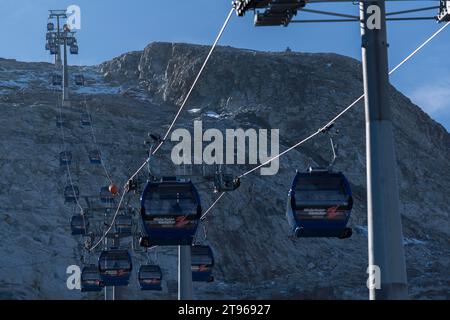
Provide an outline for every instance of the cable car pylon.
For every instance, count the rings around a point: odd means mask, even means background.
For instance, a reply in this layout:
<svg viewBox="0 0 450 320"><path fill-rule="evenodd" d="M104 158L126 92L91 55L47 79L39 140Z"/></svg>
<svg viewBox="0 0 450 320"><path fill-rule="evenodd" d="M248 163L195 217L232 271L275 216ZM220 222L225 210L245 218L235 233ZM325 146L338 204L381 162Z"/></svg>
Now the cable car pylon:
<svg viewBox="0 0 450 320"><path fill-rule="evenodd" d="M366 124L367 195L368 225L368 241L369 281L376 270L380 271L380 284L372 283L369 287L370 299L407 299L408 295L405 256L404 250L401 218L399 208L399 196L398 183L396 175L396 162L394 140L392 125L392 114L389 102L389 83L385 1L360 1L362 52L363 76L365 96ZM379 7L380 13L379 29L370 27L368 22L371 17L370 6L375 4Z"/></svg>
<svg viewBox="0 0 450 320"><path fill-rule="evenodd" d="M180 245L178 248L178 300L193 300L193 287L192 278L191 255L191 245Z"/></svg>

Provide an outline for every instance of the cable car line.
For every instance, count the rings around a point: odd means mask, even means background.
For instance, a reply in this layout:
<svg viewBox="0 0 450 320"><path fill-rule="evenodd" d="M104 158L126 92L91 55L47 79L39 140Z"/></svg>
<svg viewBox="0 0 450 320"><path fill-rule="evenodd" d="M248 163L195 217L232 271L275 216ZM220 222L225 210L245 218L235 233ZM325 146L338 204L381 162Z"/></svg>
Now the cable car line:
<svg viewBox="0 0 450 320"><path fill-rule="evenodd" d="M203 221L207 218L206 217L208 214L221 199L226 193L227 192L222 192L219 196L213 203L205 212L200 219L202 221Z"/></svg>
<svg viewBox="0 0 450 320"><path fill-rule="evenodd" d="M95 149L99 151L101 156L101 160L100 162L103 168L106 177L109 181L111 186L112 185L114 184L110 174L106 167L105 163L104 162L103 154L100 149L97 140L92 120L92 117L88 107L86 99L84 101L85 106L85 110L87 114L91 120L89 125L91 132L92 138L95 148Z"/></svg>
<svg viewBox="0 0 450 320"><path fill-rule="evenodd" d="M319 129L315 132L306 138L289 148L260 165L244 173L239 176L240 179L250 174L264 166L279 158L289 152L295 149L305 143L324 131L332 125L339 119L348 111L351 109L365 97L365 94L363 94L347 107L336 116L323 127ZM426 45L445 29L450 23L448 22L439 29L425 41L416 49L389 72L389 75L391 75L399 69L403 65L408 61L416 54ZM201 219L202 220L206 219L207 215L219 201L223 196L223 192L214 203L206 210Z"/></svg>
<svg viewBox="0 0 450 320"><path fill-rule="evenodd" d="M82 271L81 278L81 292L97 292L101 291L108 286L113 286L113 301L114 299L114 289L116 285L127 285L131 275L132 267L131 257L127 251L116 248L108 249L108 238L102 238L101 241L105 240L105 248L99 257L97 266L90 264L91 250L87 251L89 262L87 266L84 260L84 255L82 252L82 263L85 265ZM70 185L65 187L64 194L67 202L75 202L81 211L81 215L72 215L71 224L72 235L79 235L88 236L88 231L89 222L86 222L85 212L79 201L80 193L78 187L74 185L72 174L70 167L72 160L72 154L67 151L62 107L66 105L57 101L56 107L59 108L59 118L57 118L57 127L60 127L64 151L60 156L60 166L65 165ZM106 177L110 182L109 191L112 195L116 195L119 189L113 183L110 175L101 157L90 113L85 98L85 110L87 117L81 116L81 126L90 126L93 141L97 150L89 154L89 161L93 164L101 164L105 173ZM121 198L118 209L115 214L113 222L109 227L106 233L107 235L112 227L117 227L114 223L124 198L125 192ZM67 69L65 69L63 91L64 101L66 98L66 89L68 88L67 77ZM71 46L70 51L73 54L78 54L78 46ZM75 79L76 85L84 85L84 79ZM55 94L57 100L58 98L57 89L55 87ZM84 250L89 246L88 242L85 243ZM90 233L91 240L90 243L94 242L95 235L93 239ZM72 52L73 47L76 47L76 52ZM105 219L109 211L108 209L105 213ZM67 68L66 61L63 67ZM55 81L52 78L53 86ZM75 213L76 207L73 208ZM116 246L115 240L113 245ZM125 267L124 263L128 263ZM97 243L93 249L98 245Z"/></svg>
<svg viewBox="0 0 450 320"><path fill-rule="evenodd" d="M81 216L83 217L84 230L87 230L84 210L79 201L78 196L75 191L72 175L69 164L66 164L66 168L69 179L69 182L72 188L73 195L77 206L79 207ZM92 136L97 149L98 147L97 140L95 134L92 124L92 119L90 125ZM63 126L61 126L61 135L63 143L63 149L66 150L66 144L64 130ZM107 235L110 231L114 225L115 218L116 218L120 209L118 209L114 215L114 219L112 223L109 227L106 234ZM102 160L102 165L104 169L106 175L109 181L111 181L111 185L113 185L112 180L106 168L103 163L103 158ZM62 106L59 102L57 97L57 105L59 108L59 115L62 120ZM99 243L98 243L93 247L88 250L93 251L106 237L102 237ZM86 101L85 100L85 105L86 111L90 118L90 113L89 113ZM120 201L120 206L123 201L125 194L124 192ZM55 94L57 94L55 88Z"/></svg>
<svg viewBox="0 0 450 320"><path fill-rule="evenodd" d="M184 100L173 120L166 133L152 153L152 155L155 155L166 141L174 126L186 104L195 87L207 64L218 43L230 20L232 16L234 9L232 9L228 15L211 48L202 66ZM150 160L148 157L147 159L130 178L129 180L134 179L146 166Z"/></svg>
<svg viewBox="0 0 450 320"><path fill-rule="evenodd" d="M232 8L225 21L207 55L198 73L163 138L157 141L155 150L150 149L149 156L141 166L131 177L127 182L122 190L119 203L113 216L111 223L107 223L108 217L110 213L109 208L105 213L104 227L101 227L99 233L91 238L91 244L86 245L84 250L88 253L90 262L90 253L103 243L104 247L99 259L98 266L93 267L91 275L93 276L98 274L100 282L92 287L92 291L108 286L113 286L113 290L116 285L128 285L132 269L131 257L129 251L119 249L114 240L113 247L108 246L108 236L114 226L116 231L113 235L117 236L117 222L125 197L128 193L126 186L132 180L150 163L151 157L157 153L167 140L175 125L178 120L210 59L230 20L234 10ZM254 168L240 175L237 179L243 178L300 146L320 134L325 132L348 111L365 98L364 93L325 125L309 136L296 144ZM193 281L211 281L210 270L214 264L214 260L210 246L205 246L197 245L197 228L192 235L194 242L185 244L193 245L198 248L196 264L200 266L197 271L199 279ZM84 210L80 203L79 196L79 189L74 184L69 160L65 164L70 185L76 205L74 208L74 213L77 205L81 211L85 232L87 230ZM195 227L205 220L207 216L223 197L225 194L222 189L217 189L219 195L207 210L201 215L201 208L197 190L195 190L198 199L197 204ZM450 22L448 22L423 43L388 73L391 75L416 54L448 26ZM106 177L111 184L109 190L114 195L118 194L118 188L114 185L110 175L100 153L100 163L102 166ZM90 119L89 126L91 131L92 139L98 152L100 152L94 128L86 99L84 101L86 113ZM145 211L145 206L141 202L141 213L144 223L144 230L149 236L152 227L150 223L146 224ZM161 245L170 245L170 237L163 237L159 234L155 233L162 239L154 243ZM67 157L66 140L63 125L60 125L64 152ZM389 15L395 15L409 12L424 11L435 7L417 9L405 11L394 12ZM108 264L115 259L127 264L119 268ZM142 271L142 279L141 278L141 269L139 272L139 280L149 280L143 271L153 271L157 273L156 270L145 270L145 267ZM63 111L62 110L63 104L59 104L57 99L57 107L59 107L59 115L62 122ZM188 214L179 215L181 219L181 225L188 220ZM314 13L331 14L317 10L303 10ZM202 242L205 242L207 237L205 225L203 225L204 238ZM206 263L199 258L211 258L211 262ZM154 213L147 215L152 216L148 220L153 222L154 216L158 215ZM341 14L333 14L344 17L353 17L353 16ZM405 20L409 18L394 18L390 20ZM85 278L87 284L94 279L91 278ZM95 243L95 238L101 235L100 239ZM150 237L153 242L155 237L153 233ZM157 248L157 246L148 246L150 249ZM179 192L177 195L177 206L179 201ZM56 98L58 99L57 89L55 89ZM148 180L146 188L151 183ZM143 195L144 201L146 192L144 191ZM156 263L157 261L157 254L155 250ZM298 210L294 205L293 210ZM201 269L207 265L207 269ZM336 212L339 207L335 207ZM93 266L84 266L87 268ZM117 272L118 276L114 273Z"/></svg>
<svg viewBox="0 0 450 320"><path fill-rule="evenodd" d="M234 9L231 9L210 50L205 60L190 89L178 111L175 116L165 135L151 154L151 155L155 155L165 142L170 134L175 124L178 119L195 87L207 64L218 43L224 32L232 16ZM126 184L125 184L118 207L112 221L111 225L102 237L100 241L96 245L89 250L95 249L108 234L111 230L121 206L126 193ZM127 183L132 180L146 167L149 162L151 157L148 157L146 160L138 169L128 180Z"/></svg>
<svg viewBox="0 0 450 320"><path fill-rule="evenodd" d="M79 194L76 193L75 187L73 181L72 174L70 168L70 164L66 162L66 168L69 179L69 182L71 186L74 199L75 199L76 204L80 210L80 214L82 218L83 228L83 232L87 234L87 226L85 212L79 201ZM62 140L63 142L63 146L64 152L67 152L66 145L64 129L63 123L60 127ZM59 107L59 115L61 119L63 119L62 110L62 105L57 96L57 104ZM72 229L72 225L71 223L71 227ZM56 89L55 92L56 94Z"/></svg>
<svg viewBox="0 0 450 320"><path fill-rule="evenodd" d="M112 221L109 225L109 226L102 236L98 241L96 244L89 248L87 249L91 252L97 248L106 238L113 227L116 219L118 215L125 196L127 191L123 190L118 206L113 217Z"/></svg>
<svg viewBox="0 0 450 320"><path fill-rule="evenodd" d="M262 164L240 175L239 178L244 177L253 172L270 163L296 148L305 143L320 133L326 128L334 123L344 115L348 111L354 107L357 103L364 99L365 95L363 94L351 104L347 107L340 113L336 116L323 127L319 129L308 137L274 157ZM397 70L405 63L409 60L440 33L450 24L450 22L448 22L439 29L430 37L409 55L388 73L391 75Z"/></svg>
<svg viewBox="0 0 450 320"><path fill-rule="evenodd" d="M76 191L75 188L73 181L72 174L70 168L70 163L66 160L65 165L66 169L69 180L70 185L72 189L72 193L75 200L76 204L80 210L80 214L82 218L84 230L86 230L86 226L85 215L84 210L79 201L79 196ZM54 90L53 88L54 95L56 99L56 107L58 108L59 112L59 120L63 121L62 110L62 105L59 100L58 95L56 87ZM60 124L62 143L63 145L64 155L67 156L67 150L64 131L64 123L62 122L61 125Z"/></svg>
<svg viewBox="0 0 450 320"><path fill-rule="evenodd" d="M204 70L221 37L227 26L232 16L234 9L232 8L229 13L211 48L205 60L192 85L185 98L176 115L168 129L165 135L160 143L153 152L153 155L157 153L168 137L177 120L185 106L198 81Z"/></svg>
<svg viewBox="0 0 450 320"><path fill-rule="evenodd" d="M389 72L389 76L390 75L393 73L411 58L439 34L450 24L450 22L448 22L439 29L429 38L421 45L408 56L394 68Z"/></svg>
<svg viewBox="0 0 450 320"><path fill-rule="evenodd" d="M79 201L79 195L76 193L70 168L70 164L66 163L66 168L69 180L72 190L75 201L80 210L82 215L84 215L84 210ZM66 148L66 144L64 130L63 124L60 128L61 130L61 134L63 145L63 149L67 152ZM59 114L62 119L62 106L59 102L57 97L57 105L59 108Z"/></svg>

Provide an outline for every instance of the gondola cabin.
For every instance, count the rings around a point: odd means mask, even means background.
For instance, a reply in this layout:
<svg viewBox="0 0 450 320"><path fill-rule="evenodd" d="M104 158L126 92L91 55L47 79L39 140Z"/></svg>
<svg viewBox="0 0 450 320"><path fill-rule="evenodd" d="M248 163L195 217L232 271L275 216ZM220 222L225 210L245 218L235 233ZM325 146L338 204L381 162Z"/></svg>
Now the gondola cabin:
<svg viewBox="0 0 450 320"><path fill-rule="evenodd" d="M93 150L89 152L89 160L91 164L97 165L102 164L101 154L99 150Z"/></svg>
<svg viewBox="0 0 450 320"><path fill-rule="evenodd" d="M191 245L198 226L198 222L202 212L199 195L195 187L191 181L174 178L163 178L160 182L148 181L141 196L141 216L146 236L141 239L141 246L168 245Z"/></svg>
<svg viewBox="0 0 450 320"><path fill-rule="evenodd" d="M127 214L121 214L123 215L118 215L115 220L115 225L116 233L121 237L128 237L132 236L132 232L133 222L132 216Z"/></svg>
<svg viewBox="0 0 450 320"><path fill-rule="evenodd" d="M89 221L87 216L82 214L80 214L72 216L71 221L71 234L74 236L83 235L87 235L89 226Z"/></svg>
<svg viewBox="0 0 450 320"><path fill-rule="evenodd" d="M191 249L191 261L192 277L193 281L200 282L210 282L214 281L214 277L212 276L212 272L214 264L214 258L212 250L209 246L193 246Z"/></svg>
<svg viewBox="0 0 450 320"><path fill-rule="evenodd" d="M132 262L130 254L127 250L113 249L109 249L111 250L106 250L101 253L98 262L98 267L102 281L104 282L105 286L126 286L129 284L129 280L131 276L132 268Z"/></svg>
<svg viewBox="0 0 450 320"><path fill-rule="evenodd" d="M50 44L50 50L49 48L50 54L50 55L54 55L58 54L58 46L54 44Z"/></svg>
<svg viewBox="0 0 450 320"><path fill-rule="evenodd" d="M100 191L100 196L101 202L106 204L110 204L114 203L114 195L109 191L109 187L102 187Z"/></svg>
<svg viewBox="0 0 450 320"><path fill-rule="evenodd" d="M75 84L78 86L84 86L85 82L84 76L82 75L75 75Z"/></svg>
<svg viewBox="0 0 450 320"><path fill-rule="evenodd" d="M66 166L71 165L72 161L72 153L69 151L64 151L60 153L60 166Z"/></svg>
<svg viewBox="0 0 450 320"><path fill-rule="evenodd" d="M47 31L49 31L49 32L54 30L55 28L54 23L50 22L48 23L47 24Z"/></svg>
<svg viewBox="0 0 450 320"><path fill-rule="evenodd" d="M81 126L90 126L91 124L91 118L89 114L85 113L83 114L82 115L80 121Z"/></svg>
<svg viewBox="0 0 450 320"><path fill-rule="evenodd" d="M67 37L66 40L67 45L69 46L73 46L75 43L75 38L73 37Z"/></svg>
<svg viewBox="0 0 450 320"><path fill-rule="evenodd" d="M65 202L68 203L72 203L77 202L78 198L79 198L80 192L78 187L74 185L69 185L65 187L64 192Z"/></svg>
<svg viewBox="0 0 450 320"><path fill-rule="evenodd" d="M64 125L64 120L62 116L63 115L57 115L56 118L56 125L59 129L60 128Z"/></svg>
<svg viewBox="0 0 450 320"><path fill-rule="evenodd" d="M78 55L79 51L79 49L78 45L74 44L75 45L70 46L70 53L73 55Z"/></svg>
<svg viewBox="0 0 450 320"><path fill-rule="evenodd" d="M139 270L138 277L139 285L141 290L146 291L162 291L162 279L163 277L161 269L158 265L142 265Z"/></svg>
<svg viewBox="0 0 450 320"><path fill-rule="evenodd" d="M60 75L52 75L51 82L53 86L61 86L62 84L62 76Z"/></svg>
<svg viewBox="0 0 450 320"><path fill-rule="evenodd" d="M104 284L101 278L98 267L94 265L88 265L90 266L86 266L82 269L81 278L81 291L84 292L99 292L103 290L104 286Z"/></svg>
<svg viewBox="0 0 450 320"><path fill-rule="evenodd" d="M351 236L352 230L347 227L353 204L351 189L346 177L341 173L336 173L325 170L310 170L309 172L303 173L298 172L295 177L288 197L287 208L287 218L290 226L293 232L296 237L335 237L343 239Z"/></svg>

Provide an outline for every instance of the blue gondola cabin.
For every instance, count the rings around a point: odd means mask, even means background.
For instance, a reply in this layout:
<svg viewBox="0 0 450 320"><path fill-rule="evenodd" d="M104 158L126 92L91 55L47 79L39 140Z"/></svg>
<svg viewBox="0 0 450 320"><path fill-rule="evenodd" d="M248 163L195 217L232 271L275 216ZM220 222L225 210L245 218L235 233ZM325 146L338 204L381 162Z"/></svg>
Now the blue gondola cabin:
<svg viewBox="0 0 450 320"><path fill-rule="evenodd" d="M59 114L56 118L56 125L59 129L60 128L64 125L64 120L62 116L60 115Z"/></svg>
<svg viewBox="0 0 450 320"><path fill-rule="evenodd" d="M161 268L157 265L144 265L139 268L138 278L140 289L144 291L162 291L162 277L163 279Z"/></svg>
<svg viewBox="0 0 450 320"><path fill-rule="evenodd" d="M130 254L127 250L113 249L109 249L111 250L106 250L101 253L98 262L98 267L100 274L102 280L105 286L126 286L129 284L129 280L131 276L132 268L132 262Z"/></svg>
<svg viewBox="0 0 450 320"><path fill-rule="evenodd" d="M335 237L343 239L348 238L352 235L352 230L347 225L350 217L353 204L353 200L350 186L345 176L341 173L336 173L325 170L310 170L309 172L303 173L298 172L292 184L291 190L289 192L287 204L287 218L293 234L297 237Z"/></svg>
<svg viewBox="0 0 450 320"><path fill-rule="evenodd" d="M70 151L64 151L60 153L60 166L66 166L71 165L72 161L72 155Z"/></svg>
<svg viewBox="0 0 450 320"><path fill-rule="evenodd" d="M212 274L213 269L214 265L214 258L212 250L209 246L193 246L191 250L191 263L192 277L193 281L198 282L211 282L215 280Z"/></svg>
<svg viewBox="0 0 450 320"><path fill-rule="evenodd" d="M50 44L50 48L49 49L50 55L54 55L58 54L58 46L54 44Z"/></svg>
<svg viewBox="0 0 450 320"><path fill-rule="evenodd" d="M191 181L182 180L174 178L164 178L159 182L149 181L144 189L141 199L141 216L146 236L141 239L141 245L146 247L157 245L191 245L198 226L198 222L202 212L199 195L196 188Z"/></svg>
<svg viewBox="0 0 450 320"><path fill-rule="evenodd" d="M78 86L84 86L85 82L84 76L82 75L75 75L75 84Z"/></svg>
<svg viewBox="0 0 450 320"><path fill-rule="evenodd" d="M91 118L89 114L85 113L83 114L82 115L80 120L81 126L90 126L91 124Z"/></svg>
<svg viewBox="0 0 450 320"><path fill-rule="evenodd" d="M79 49L78 45L74 44L75 45L70 46L70 53L73 55L78 55L79 51Z"/></svg>
<svg viewBox="0 0 450 320"><path fill-rule="evenodd" d="M68 203L73 203L77 202L78 198L79 198L80 192L78 187L74 185L70 185L65 187L64 192L65 202Z"/></svg>
<svg viewBox="0 0 450 320"><path fill-rule="evenodd" d="M102 164L101 154L100 151L96 150L93 150L89 152L89 160L91 164L98 165Z"/></svg>
<svg viewBox="0 0 450 320"><path fill-rule="evenodd" d="M47 24L47 31L49 31L49 32L54 30L55 28L55 27L54 23L50 22L48 23Z"/></svg>
<svg viewBox="0 0 450 320"><path fill-rule="evenodd" d="M124 215L118 215L116 219L115 220L115 225L116 233L121 237L128 237L132 236L133 232L132 228L133 226L133 221L132 216L127 214L122 214Z"/></svg>
<svg viewBox="0 0 450 320"><path fill-rule="evenodd" d="M81 291L84 292L99 292L103 290L104 286L104 284L100 276L99 270L97 266L93 265L88 265L90 266L87 266L82 269L81 278Z"/></svg>
<svg viewBox="0 0 450 320"><path fill-rule="evenodd" d="M52 75L51 82L53 86L61 86L62 84L62 76L60 75Z"/></svg>
<svg viewBox="0 0 450 320"><path fill-rule="evenodd" d="M86 215L82 214L77 214L79 215L74 215L71 219L71 233L73 236L84 235L82 236L87 235L88 231L89 223L88 217Z"/></svg>

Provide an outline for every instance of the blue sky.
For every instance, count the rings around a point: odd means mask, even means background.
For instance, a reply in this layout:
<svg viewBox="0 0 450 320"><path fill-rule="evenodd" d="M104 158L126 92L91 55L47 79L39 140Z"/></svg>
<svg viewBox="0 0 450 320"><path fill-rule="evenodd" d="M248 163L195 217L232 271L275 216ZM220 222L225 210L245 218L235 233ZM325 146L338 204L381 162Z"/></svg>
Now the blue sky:
<svg viewBox="0 0 450 320"><path fill-rule="evenodd" d="M71 64L96 64L132 50L141 50L152 41L183 42L205 44L211 44L230 9L231 0L69 0L0 0L1 17L0 22L0 57L28 61L50 61L50 57L44 49L45 29L48 9L65 9L68 5L75 4L80 6L82 11L82 29L78 34L80 54L77 58L72 56ZM361 55L358 24L298 24L285 28L281 27L259 28L253 27L251 13L242 19L234 16L220 43L222 45L261 50L279 51L289 47L296 51L309 52L333 52L360 59ZM450 62L450 26L410 62L403 67L391 77L391 82L401 91L419 105L436 120L450 130ZM390 22L388 26L388 36L390 45L389 56L391 67L398 63L441 26L433 21L415 21L413 22ZM358 15L358 7L350 3L329 5L323 4L310 5L310 8L322 10L330 9ZM388 10L432 6L439 1L408 1L408 3L388 3ZM302 13L303 18L312 18L308 14ZM417 15L431 15L433 11Z"/></svg>

